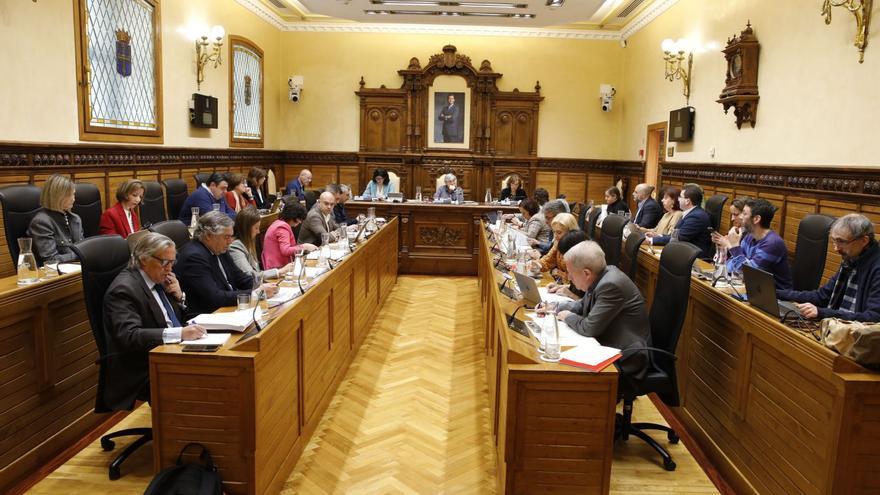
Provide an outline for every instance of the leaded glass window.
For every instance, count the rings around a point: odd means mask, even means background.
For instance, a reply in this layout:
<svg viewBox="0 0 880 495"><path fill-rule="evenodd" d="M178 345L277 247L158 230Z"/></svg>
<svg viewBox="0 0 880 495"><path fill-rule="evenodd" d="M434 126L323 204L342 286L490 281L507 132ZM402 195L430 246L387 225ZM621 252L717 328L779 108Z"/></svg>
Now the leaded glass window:
<svg viewBox="0 0 880 495"><path fill-rule="evenodd" d="M232 108L230 120L231 135L230 146L244 146L263 147L263 52L255 45L246 39L230 35L231 59L230 76L232 81L230 85L231 93L230 97Z"/></svg>

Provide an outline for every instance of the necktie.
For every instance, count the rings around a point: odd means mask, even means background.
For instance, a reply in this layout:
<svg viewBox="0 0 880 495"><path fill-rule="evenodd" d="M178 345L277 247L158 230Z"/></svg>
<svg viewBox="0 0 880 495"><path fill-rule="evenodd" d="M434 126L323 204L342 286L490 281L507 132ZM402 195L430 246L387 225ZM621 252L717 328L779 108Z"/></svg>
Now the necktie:
<svg viewBox="0 0 880 495"><path fill-rule="evenodd" d="M228 277L219 256L215 256L216 259L225 283L228 290L234 290L229 282Z"/></svg>
<svg viewBox="0 0 880 495"><path fill-rule="evenodd" d="M180 327L182 326L180 322L177 318L175 313L168 299L164 289L160 284L155 284L153 288L157 293L166 311L171 322L171 327Z"/></svg>

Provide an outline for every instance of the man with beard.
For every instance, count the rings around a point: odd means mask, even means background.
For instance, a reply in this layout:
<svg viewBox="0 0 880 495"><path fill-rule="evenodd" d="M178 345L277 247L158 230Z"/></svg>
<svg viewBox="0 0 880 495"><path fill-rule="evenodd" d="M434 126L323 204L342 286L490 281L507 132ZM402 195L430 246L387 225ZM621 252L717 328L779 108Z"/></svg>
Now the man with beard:
<svg viewBox="0 0 880 495"><path fill-rule="evenodd" d="M776 210L771 203L763 199L751 199L746 201L740 214L742 230L732 228L726 237L716 232L712 233L712 240L718 246L730 250L727 265L729 273L741 273L744 264L773 274L777 291L792 289L792 277L787 257L787 248L784 241L770 226Z"/></svg>
<svg viewBox="0 0 880 495"><path fill-rule="evenodd" d="M859 214L848 214L836 220L832 226L830 234L832 243L836 251L842 258L840 269L826 284L815 291L803 291L785 290L777 291L778 298L798 302L797 307L801 314L808 318L821 318L836 317L847 320L855 321L876 322L880 320L880 250L875 239L873 224L868 218Z"/></svg>

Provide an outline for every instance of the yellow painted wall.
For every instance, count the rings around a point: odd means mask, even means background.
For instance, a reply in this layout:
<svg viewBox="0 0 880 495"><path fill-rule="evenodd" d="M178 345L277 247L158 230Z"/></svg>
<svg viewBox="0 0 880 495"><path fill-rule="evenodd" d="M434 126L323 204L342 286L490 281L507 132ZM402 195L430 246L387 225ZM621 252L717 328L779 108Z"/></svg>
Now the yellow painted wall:
<svg viewBox="0 0 880 495"><path fill-rule="evenodd" d="M821 2L797 0L682 0L628 40L626 51L621 146L617 157L628 160L639 160L638 150L644 147L647 124L667 120L670 110L685 106L681 82L664 81L664 66L660 44L664 38L691 37L704 46L714 43L714 48L695 54L690 104L696 108L696 129L693 143L677 143L675 156L667 161L812 165L843 164L857 166L879 165L880 161L874 144L880 121L880 50L873 34L862 65L858 63L858 53L853 44L855 24L852 14L835 7L831 26L826 26L820 14ZM725 115L716 100L724 86L726 65L721 50L729 37L743 30L749 18L761 45L758 85L760 94L756 127L737 130L733 113ZM711 147L716 149L715 158L708 156Z"/></svg>
<svg viewBox="0 0 880 495"><path fill-rule="evenodd" d="M365 79L367 87L399 88L403 80L396 71L406 68L411 57L417 57L424 68L432 54L441 53L443 45L452 44L477 67L487 58L495 71L504 74L497 84L501 90L533 91L536 81L540 79L541 93L545 98L540 107L538 156L550 157L614 159L619 149L619 126L622 115L616 108L610 114L601 111L598 93L600 83L622 84L624 51L617 42L503 37L336 33L305 33L289 32L282 35L281 78L285 85L287 76L297 74L306 78L300 103L281 101L279 142L281 149L357 151L359 136L359 101L355 95L361 75Z"/></svg>
<svg viewBox="0 0 880 495"><path fill-rule="evenodd" d="M228 33L247 37L265 51L266 102L265 106L266 148L278 148L278 103L280 91L278 71L280 32L231 0L165 0L161 2L165 145L173 146L226 148L229 141L228 108L229 99L228 78L229 44L223 47L223 65L215 69L209 67L201 91L197 91L194 43L186 35L186 27L195 22L223 25ZM0 60L5 76L0 79L0 141L72 143L78 141L73 14L74 0L40 0L36 2L17 0L0 0L0 46L4 47ZM189 126L188 101L196 91L219 98L219 128L215 130L195 129Z"/></svg>

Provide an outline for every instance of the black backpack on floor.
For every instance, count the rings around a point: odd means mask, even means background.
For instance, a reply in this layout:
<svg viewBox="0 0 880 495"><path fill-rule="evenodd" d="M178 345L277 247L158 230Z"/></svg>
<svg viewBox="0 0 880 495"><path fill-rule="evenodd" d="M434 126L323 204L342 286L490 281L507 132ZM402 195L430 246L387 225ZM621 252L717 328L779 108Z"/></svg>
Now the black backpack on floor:
<svg viewBox="0 0 880 495"><path fill-rule="evenodd" d="M147 488L144 495L223 495L222 480L208 450L203 445L196 443L189 443L181 451L175 465L164 469L156 475ZM199 458L204 464L182 462L182 455L192 446L202 448Z"/></svg>

